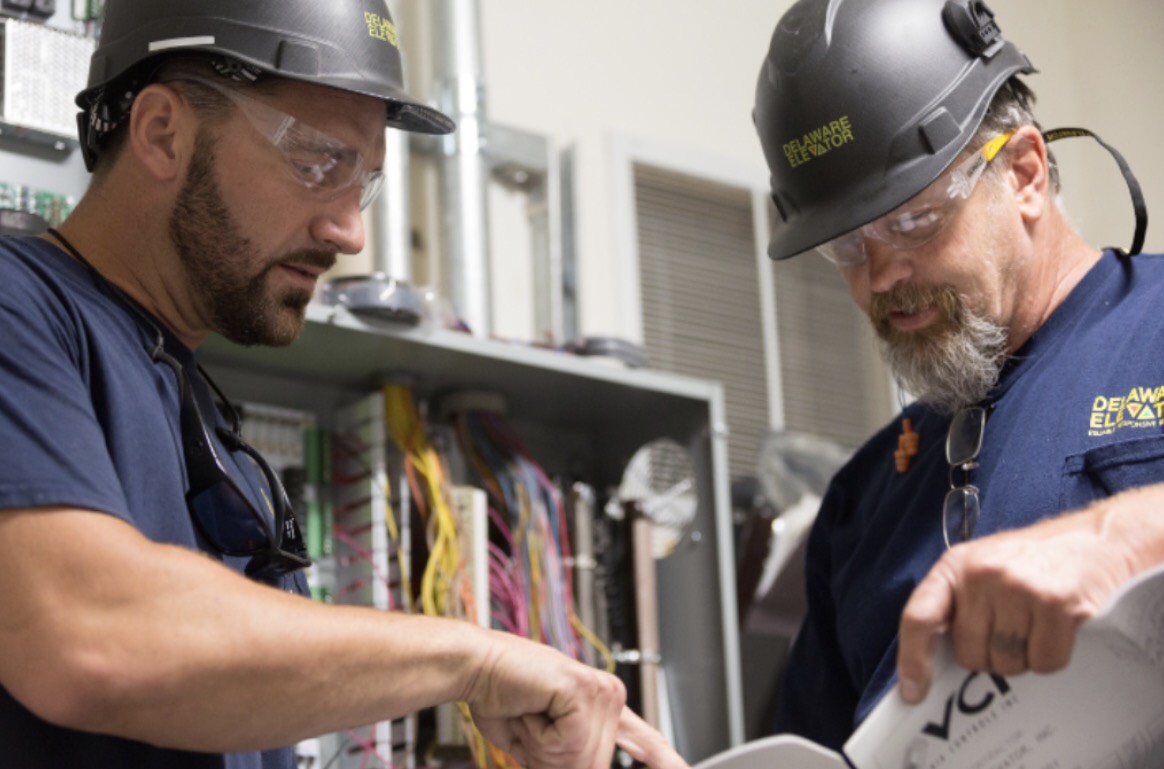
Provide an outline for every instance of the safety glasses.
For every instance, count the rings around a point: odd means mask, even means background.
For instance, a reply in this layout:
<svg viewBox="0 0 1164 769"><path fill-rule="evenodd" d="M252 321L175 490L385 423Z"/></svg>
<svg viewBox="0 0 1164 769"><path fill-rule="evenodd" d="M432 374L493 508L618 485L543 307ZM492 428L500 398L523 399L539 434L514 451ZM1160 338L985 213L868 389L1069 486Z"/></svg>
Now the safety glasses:
<svg viewBox="0 0 1164 769"><path fill-rule="evenodd" d="M977 467L977 460L981 450L987 413L986 408L974 406L960 410L951 421L946 440L946 456L949 467L949 490L944 499L942 515L944 537L947 548L970 539L978 522L980 510L979 488L968 482L970 471ZM962 484L955 484L955 474L958 470L962 472Z"/></svg>
<svg viewBox="0 0 1164 769"><path fill-rule="evenodd" d="M867 261L866 243L868 239L876 239L894 249L903 250L918 248L934 239L961 203L968 199L982 177L989 163L996 157L1009 141L1014 132L1007 132L994 138L956 167L948 174L893 211L869 223L816 247L817 252L839 267L856 267Z"/></svg>
<svg viewBox="0 0 1164 769"><path fill-rule="evenodd" d="M209 79L184 75L180 80L195 83L211 89L226 97L239 109L257 131L280 152L292 177L299 183L329 200L334 199L358 183L360 189L360 209L365 209L376 197L383 186L384 172L366 168L366 159L360 151L290 115L234 89Z"/></svg>
<svg viewBox="0 0 1164 769"><path fill-rule="evenodd" d="M211 546L224 555L250 558L245 570L248 577L269 584L275 584L279 576L311 565L305 543L285 490L277 474L261 455L241 439L238 414L217 386L200 366L199 371L224 405L231 428L216 426L214 433L228 450L244 452L256 465L266 480L267 489L261 489L264 510L259 508L229 473L218 453L189 381L180 363L162 349L162 338L159 330L157 341L150 353L153 360L164 363L174 371L180 390L180 423L184 460L188 481L186 500L191 517L200 533Z"/></svg>

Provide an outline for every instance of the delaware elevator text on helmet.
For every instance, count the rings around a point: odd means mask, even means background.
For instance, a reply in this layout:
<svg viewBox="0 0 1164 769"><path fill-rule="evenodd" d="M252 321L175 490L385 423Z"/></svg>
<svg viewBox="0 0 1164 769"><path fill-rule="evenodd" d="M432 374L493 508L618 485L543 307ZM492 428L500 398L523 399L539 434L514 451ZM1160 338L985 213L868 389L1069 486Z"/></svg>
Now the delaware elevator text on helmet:
<svg viewBox="0 0 1164 769"><path fill-rule="evenodd" d="M853 141L854 139L852 126L848 115L844 115L784 144L783 151L791 167L795 168Z"/></svg>
<svg viewBox="0 0 1164 769"><path fill-rule="evenodd" d="M394 47L399 47L398 42L397 35L394 23L388 18L372 12L365 12L364 17L371 37L380 40L390 43Z"/></svg>

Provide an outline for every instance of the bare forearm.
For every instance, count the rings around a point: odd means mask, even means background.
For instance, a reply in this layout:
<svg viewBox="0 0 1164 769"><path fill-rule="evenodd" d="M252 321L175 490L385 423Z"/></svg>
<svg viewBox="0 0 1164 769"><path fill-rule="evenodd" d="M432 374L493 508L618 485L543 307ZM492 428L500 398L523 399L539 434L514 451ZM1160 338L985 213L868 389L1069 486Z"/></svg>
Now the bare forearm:
<svg viewBox="0 0 1164 769"><path fill-rule="evenodd" d="M5 567L6 573L31 575L19 604L7 596L0 625L1 681L19 699L46 718L76 728L113 734L171 747L224 751L271 747L342 727L383 719L427 705L464 696L482 659L493 643L512 643L467 623L325 605L253 584L198 553L147 543L121 523L88 513L52 513L56 522L34 515L0 524L0 544L23 526L50 527L80 515L88 551L102 553L97 562L62 559L51 551L62 546L50 536L19 537L27 546ZM45 560L71 564L68 571L42 569ZM115 562L117 569L98 570Z"/></svg>
<svg viewBox="0 0 1164 769"><path fill-rule="evenodd" d="M1126 554L1128 575L1132 576L1164 562L1164 483L1131 490L1095 503L1083 513L1093 515L1099 537Z"/></svg>
<svg viewBox="0 0 1164 769"><path fill-rule="evenodd" d="M156 616L157 620L176 619L188 638L162 640L154 655L160 661L140 672L133 686L117 691L115 701L105 702L102 694L87 703L87 713L99 719L83 727L172 746L204 750L231 751L267 748L351 726L391 718L435 703L463 698L477 658L488 644L483 632L471 624L348 607L324 606L273 591L270 596L194 610L184 609L182 618ZM129 649L119 654L111 653L115 669L134 670Z"/></svg>
<svg viewBox="0 0 1164 769"><path fill-rule="evenodd" d="M609 766L616 739L637 759L661 769L686 769L686 765L656 732L625 710L625 691L619 679L570 659L550 647L464 622L320 604L253 583L206 557L181 548L150 543L125 523L97 513L71 510L0 511L0 605L0 684L39 717L74 729L111 734L161 746L211 752L247 751L285 745L303 738L389 718L440 702L467 701L481 732L500 747L524 758L531 769L599 769Z"/></svg>

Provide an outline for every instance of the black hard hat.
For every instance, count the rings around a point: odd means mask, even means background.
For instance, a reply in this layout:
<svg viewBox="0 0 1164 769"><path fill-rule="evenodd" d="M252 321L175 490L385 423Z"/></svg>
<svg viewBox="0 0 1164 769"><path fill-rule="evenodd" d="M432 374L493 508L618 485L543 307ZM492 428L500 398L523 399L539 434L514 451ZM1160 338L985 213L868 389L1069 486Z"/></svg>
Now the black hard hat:
<svg viewBox="0 0 1164 769"><path fill-rule="evenodd" d="M1036 71L1023 53L1002 38L989 9L979 0L800 0L780 19L759 77L753 116L771 174L772 197L779 217L769 245L769 255L780 260L805 251L886 214L924 189L946 169L971 140L997 90L1014 74Z"/></svg>
<svg viewBox="0 0 1164 769"><path fill-rule="evenodd" d="M77 96L77 104L85 111L78 120L87 165L98 150L93 133L100 130L103 122L120 119L118 102L126 99L124 77L148 68L148 62L169 53L207 53L253 75L271 74L383 99L387 105L387 125L409 131L434 134L450 133L456 127L448 116L411 98L404 89L401 57L395 29L384 0L107 0L100 40L91 60L88 87Z"/></svg>

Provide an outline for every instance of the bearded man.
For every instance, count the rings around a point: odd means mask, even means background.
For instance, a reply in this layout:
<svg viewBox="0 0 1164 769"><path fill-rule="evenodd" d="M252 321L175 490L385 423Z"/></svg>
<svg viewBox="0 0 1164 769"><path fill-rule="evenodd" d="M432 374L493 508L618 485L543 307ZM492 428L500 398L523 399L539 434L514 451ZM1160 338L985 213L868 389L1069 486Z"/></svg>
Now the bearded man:
<svg viewBox="0 0 1164 769"><path fill-rule="evenodd" d="M445 135L453 121L405 93L396 31L384 0L165 0L108 0L87 88L78 95L80 142L93 182L70 218L43 236L0 239L0 585L0 764L30 769L71 766L135 769L294 769L297 741L395 717L442 702L465 701L480 733L530 769L609 768L616 741L637 759L660 769L687 767L659 734L626 708L623 683L547 646L455 620L318 603L307 597L305 545L278 475L242 437L228 401L197 363L196 350L212 332L241 344L287 345L297 337L319 276L342 255L364 248L363 211L382 186L387 128Z"/></svg>
<svg viewBox="0 0 1164 769"><path fill-rule="evenodd" d="M757 85L755 121L772 176L772 197L778 214L769 253L778 260L814 251L835 264L857 304L870 316L896 378L918 400L860 449L831 482L809 540L807 562L809 612L790 656L775 727L838 749L875 704L896 686L906 701L919 702L929 686L935 638L948 632L959 664L1004 675L1059 669L1069 661L1076 631L1126 579L1164 560L1164 359L1154 349L1164 332L1164 258L1138 254L1147 222L1137 184L1116 151L1138 211L1132 255L1084 243L1056 201L1059 180L1047 141L1091 133L1077 129L1042 132L1031 113L1032 93L1019 77L1035 71L1024 54L1003 37L989 10L979 0L801 0L780 20Z"/></svg>

